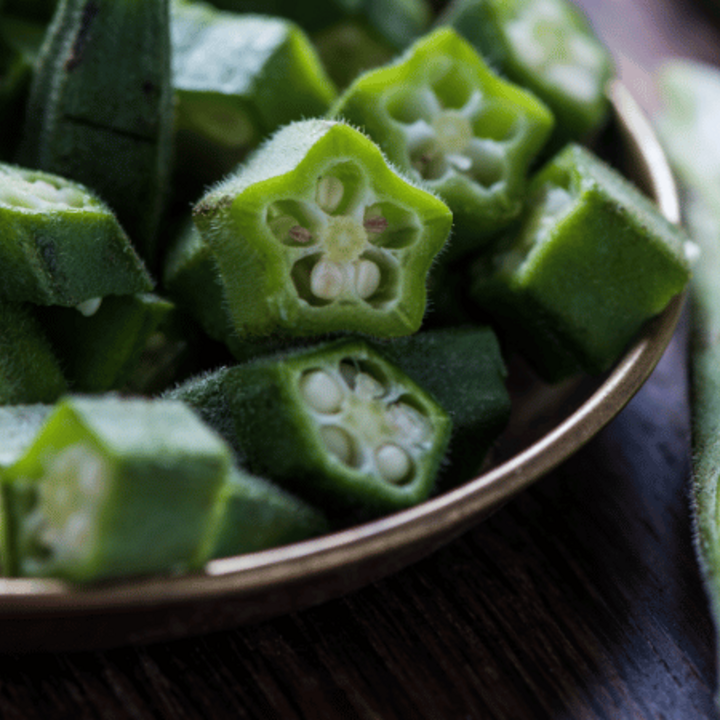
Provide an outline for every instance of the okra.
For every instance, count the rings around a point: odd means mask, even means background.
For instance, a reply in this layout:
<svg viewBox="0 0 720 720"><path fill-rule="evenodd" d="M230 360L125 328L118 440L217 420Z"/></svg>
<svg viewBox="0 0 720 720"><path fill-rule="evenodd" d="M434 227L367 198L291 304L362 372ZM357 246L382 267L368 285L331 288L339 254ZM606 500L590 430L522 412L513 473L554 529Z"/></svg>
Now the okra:
<svg viewBox="0 0 720 720"><path fill-rule="evenodd" d="M98 393L122 389L136 368L150 339L173 308L172 303L157 296L149 294L106 297L92 315L87 316L73 308L51 307L37 309L36 314L58 357L61 361L65 376L74 392Z"/></svg>
<svg viewBox="0 0 720 720"><path fill-rule="evenodd" d="M176 164L183 181L199 189L194 201L204 185L218 180L235 166L251 148L282 125L304 118L324 115L336 97L336 91L307 36L296 24L282 18L221 12L206 4L175 0L171 6L172 80L176 101Z"/></svg>
<svg viewBox="0 0 720 720"><path fill-rule="evenodd" d="M604 88L613 74L613 63L609 52L597 38L582 12L570 0L453 0L439 18L439 24L451 26L467 39L498 72L533 92L550 107L556 117L556 125L551 144L558 150L564 142L586 140L601 128L609 114L609 102Z"/></svg>
<svg viewBox="0 0 720 720"><path fill-rule="evenodd" d="M442 407L412 380L363 341L344 340L220 370L180 386L169 395L188 403L233 446L241 464L256 474L277 482L292 492L338 517L347 512L359 516L371 516L408 507L429 497L450 436L450 419Z"/></svg>
<svg viewBox="0 0 720 720"><path fill-rule="evenodd" d="M172 102L168 0L60 0L41 53L30 95L23 141L18 158L21 164L46 170L81 182L96 191L112 208L144 259L154 266L157 250L157 230L168 187L172 136Z"/></svg>
<svg viewBox="0 0 720 720"><path fill-rule="evenodd" d="M52 403L67 390L67 384L50 344L41 327L27 307L0 301L0 405L10 405L32 403Z"/></svg>
<svg viewBox="0 0 720 720"><path fill-rule="evenodd" d="M235 467L231 470L218 498L216 508L216 526L210 535L211 549L208 553L211 559L255 552L304 540L329 531L329 524L323 513L275 485Z"/></svg>
<svg viewBox="0 0 720 720"><path fill-rule="evenodd" d="M83 584L116 577L153 573L173 573L199 569L207 559L207 538L213 527L215 505L231 464L230 448L183 404L169 401L103 398L67 398L58 403L23 456L6 470L2 488L4 504L3 539L5 573L14 576L52 576Z"/></svg>
<svg viewBox="0 0 720 720"><path fill-rule="evenodd" d="M392 64L369 72L356 79L331 109L331 117L341 117L365 130L397 167L441 196L454 213L455 234L449 250L456 255L480 246L519 214L523 204L527 170L548 138L553 125L553 117L545 105L525 90L496 76L469 43L450 28L441 28L420 39Z"/></svg>
<svg viewBox="0 0 720 720"><path fill-rule="evenodd" d="M439 402L452 419L452 432L445 465L438 481L445 487L464 482L478 473L491 448L507 425L510 416L511 402L507 386L507 371L496 334L489 326L475 326L422 331L413 335L376 344L378 351Z"/></svg>
<svg viewBox="0 0 720 720"><path fill-rule="evenodd" d="M500 241L497 251L478 259L473 268L472 297L545 379L556 380L577 372L601 373L615 362L646 321L662 311L672 297L681 292L691 276L685 253L685 232L668 222L646 196L608 165L582 147L571 144L544 167L532 181L527 210L517 227Z"/></svg>
<svg viewBox="0 0 720 720"><path fill-rule="evenodd" d="M0 233L4 239L0 247L0 297L15 302L30 302L43 305L79 306L83 311L106 295L149 291L152 287L150 276L111 210L84 186L52 174L0 163Z"/></svg>
<svg viewBox="0 0 720 720"><path fill-rule="evenodd" d="M44 404L17 405L0 407L0 468L7 467L11 465L20 458L31 444L48 416L52 411L52 406Z"/></svg>
<svg viewBox="0 0 720 720"><path fill-rule="evenodd" d="M448 237L453 216L445 204L431 194L410 183L390 167L378 147L361 133L345 123L317 119L294 123L282 129L233 174L204 196L193 210L195 224L214 255L234 332L240 337L275 333L303 336L339 331L353 331L382 336L410 334L420 327L426 303L425 281L430 265Z"/></svg>

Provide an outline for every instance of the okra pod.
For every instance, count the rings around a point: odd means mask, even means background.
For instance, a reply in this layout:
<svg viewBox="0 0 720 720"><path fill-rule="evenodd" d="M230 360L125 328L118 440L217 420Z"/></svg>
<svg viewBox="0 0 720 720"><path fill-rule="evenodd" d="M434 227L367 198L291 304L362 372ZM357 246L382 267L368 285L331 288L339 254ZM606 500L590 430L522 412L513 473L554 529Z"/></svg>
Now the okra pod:
<svg viewBox="0 0 720 720"><path fill-rule="evenodd" d="M379 149L364 135L345 123L317 119L294 123L282 129L233 174L204 196L194 208L193 217L201 236L214 255L234 332L240 337L274 333L303 336L339 331L355 331L383 337L414 333L421 324L426 302L425 282L430 265L448 237L453 215L443 202L405 179L390 167Z"/></svg>
<svg viewBox="0 0 720 720"><path fill-rule="evenodd" d="M370 71L355 80L329 112L332 117L341 117L365 130L397 167L441 196L452 210L454 218L454 236L448 251L456 255L481 246L519 214L523 204L527 171L548 138L554 122L552 115L544 104L527 91L496 76L469 43L450 28L441 28L423 37L390 65Z"/></svg>
<svg viewBox="0 0 720 720"><path fill-rule="evenodd" d="M686 233L666 220L648 198L617 172L586 149L571 144L544 167L532 181L526 212L516 228L500 241L495 252L479 258L473 267L472 297L546 380L557 380L577 372L602 373L614 363L646 321L662 311L672 297L681 292L691 277L685 253Z"/></svg>

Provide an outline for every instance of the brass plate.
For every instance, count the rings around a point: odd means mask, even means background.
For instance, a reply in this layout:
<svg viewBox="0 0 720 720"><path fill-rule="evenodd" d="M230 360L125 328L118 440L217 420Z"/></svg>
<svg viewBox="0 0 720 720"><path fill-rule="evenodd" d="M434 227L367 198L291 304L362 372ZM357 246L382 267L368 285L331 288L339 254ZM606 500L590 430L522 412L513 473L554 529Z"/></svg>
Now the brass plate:
<svg viewBox="0 0 720 720"><path fill-rule="evenodd" d="M669 343L681 313L683 298L678 296L661 315L651 322L616 367L601 380L575 382L556 387L520 383L523 397L494 461L482 475L417 507L331 535L269 551L212 561L201 575L128 581L80 591L53 580L0 579L0 651L21 651L86 649L157 641L215 631L301 609L357 589L420 559L477 523L570 456L598 432L622 409L647 379ZM633 170L632 177L657 202L665 217L676 223L679 218L679 203L671 172L651 126L624 86L615 80L608 89L624 141L622 155ZM535 428L535 437L528 435L527 427Z"/></svg>

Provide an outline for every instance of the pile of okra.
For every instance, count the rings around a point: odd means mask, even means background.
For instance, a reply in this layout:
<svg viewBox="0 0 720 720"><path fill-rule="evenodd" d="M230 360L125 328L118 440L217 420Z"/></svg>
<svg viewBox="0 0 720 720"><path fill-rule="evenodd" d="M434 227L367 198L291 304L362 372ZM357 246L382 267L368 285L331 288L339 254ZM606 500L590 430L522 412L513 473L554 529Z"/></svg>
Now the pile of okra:
<svg viewBox="0 0 720 720"><path fill-rule="evenodd" d="M547 383L610 369L648 319L659 313L689 280L683 237L639 191L591 149L609 120L605 85L613 73L611 58L579 11L566 0L456 0L440 12L422 0L212 0L5 0L0 2L0 557L5 577L54 577L85 584L132 576L200 571L208 560L291 543L412 506L476 474L508 422L507 358L516 353Z"/></svg>

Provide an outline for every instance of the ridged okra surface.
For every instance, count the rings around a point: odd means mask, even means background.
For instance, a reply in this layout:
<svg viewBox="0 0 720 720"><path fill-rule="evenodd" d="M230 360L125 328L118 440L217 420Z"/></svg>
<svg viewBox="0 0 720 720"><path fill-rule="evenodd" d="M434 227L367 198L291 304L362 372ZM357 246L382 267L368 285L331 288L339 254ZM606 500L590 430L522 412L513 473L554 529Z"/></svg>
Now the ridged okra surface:
<svg viewBox="0 0 720 720"><path fill-rule="evenodd" d="M180 402L109 398L66 398L56 406L23 456L5 471L3 483L3 566L5 574L15 576L54 576L81 583L137 574L179 572L197 569L207 560L208 536L213 527L215 502L230 468L231 454L227 445Z"/></svg>
<svg viewBox="0 0 720 720"><path fill-rule="evenodd" d="M666 220L646 196L588 150L571 144L547 164L533 180L527 210L514 232L509 232L496 253L479 259L474 267L473 298L523 350L529 362L547 379L557 379L577 371L596 373L608 370L647 320L662 311L672 297L682 291L691 276L684 250L686 235Z"/></svg>
<svg viewBox="0 0 720 720"><path fill-rule="evenodd" d="M440 195L453 211L455 226L451 252L459 253L480 245L519 214L522 207L528 168L548 138L554 121L548 108L533 95L495 75L468 42L450 28L441 28L421 38L393 63L361 75L342 95L331 111L332 117L341 117L365 130L399 168Z"/></svg>
<svg viewBox="0 0 720 720"><path fill-rule="evenodd" d="M150 276L109 207L84 186L56 175L0 163L0 297L13 302L30 302L42 305L82 306L89 301L94 302L106 295L149 291L153 287Z"/></svg>
<svg viewBox="0 0 720 720"><path fill-rule="evenodd" d="M271 479L332 512L374 515L408 507L429 497L449 439L451 420L439 404L402 372L362 341L340 341L225 369L179 387L169 395L189 403L232 444L242 463L255 473Z"/></svg>
<svg viewBox="0 0 720 720"><path fill-rule="evenodd" d="M603 125L609 113L609 102L604 88L614 72L610 54L595 35L583 14L570 0L454 0L439 19L438 23L450 25L466 38L496 70L518 84L528 88L546 103L554 113L557 121L552 141L556 149L569 140L582 141Z"/></svg>
<svg viewBox="0 0 720 720"><path fill-rule="evenodd" d="M260 148L244 166L204 196L194 209L194 222L216 258L226 306L237 336L276 333L303 336L338 331L354 331L387 336L411 334L420 327L426 304L425 280L431 263L449 236L452 216L445 203L404 179L391 168L376 145L348 124L325 120L310 120L287 125Z"/></svg>

